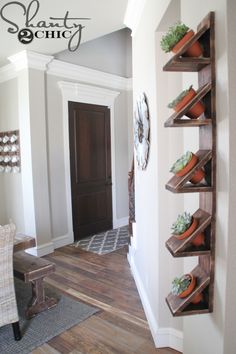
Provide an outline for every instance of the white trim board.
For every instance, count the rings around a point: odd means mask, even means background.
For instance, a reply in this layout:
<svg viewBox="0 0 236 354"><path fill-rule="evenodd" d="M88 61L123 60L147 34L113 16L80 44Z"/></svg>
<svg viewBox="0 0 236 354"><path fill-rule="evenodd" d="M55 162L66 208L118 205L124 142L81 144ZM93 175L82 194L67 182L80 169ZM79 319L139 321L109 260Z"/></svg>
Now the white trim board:
<svg viewBox="0 0 236 354"><path fill-rule="evenodd" d="M132 36L134 36L139 24L144 9L145 3L146 5L146 0L129 0L128 3L124 19L124 24L129 28L132 30Z"/></svg>
<svg viewBox="0 0 236 354"><path fill-rule="evenodd" d="M82 83L86 83L95 85L102 86L114 89L130 91L132 90L132 78L127 78L112 74L85 67L54 59L49 65L48 68L47 74L72 80L78 81Z"/></svg>
<svg viewBox="0 0 236 354"><path fill-rule="evenodd" d="M52 56L41 54L31 51L24 50L20 52L19 52L12 56L8 57L8 60L15 65L15 69L16 71L20 71L24 69L29 69L27 68L34 69L44 71L47 69L47 65L55 58Z"/></svg>
<svg viewBox="0 0 236 354"><path fill-rule="evenodd" d="M110 108L111 143L112 174L112 199L113 221L113 225L118 225L116 205L116 177L115 138L115 128L114 107L115 99L119 96L119 92L87 85L68 82L57 82L61 90L63 99L63 124L64 146L65 175L66 183L67 221L70 238L72 238L73 233L72 214L71 191L70 161L69 146L69 128L68 123L69 119L68 114L68 101L107 106Z"/></svg>
<svg viewBox="0 0 236 354"><path fill-rule="evenodd" d="M179 331L172 328L161 328L159 327L154 315L145 290L140 276L135 263L133 256L135 252L131 246L129 246L129 252L127 256L131 269L142 303L147 319L152 335L156 348L170 347L181 352L183 351L183 332Z"/></svg>

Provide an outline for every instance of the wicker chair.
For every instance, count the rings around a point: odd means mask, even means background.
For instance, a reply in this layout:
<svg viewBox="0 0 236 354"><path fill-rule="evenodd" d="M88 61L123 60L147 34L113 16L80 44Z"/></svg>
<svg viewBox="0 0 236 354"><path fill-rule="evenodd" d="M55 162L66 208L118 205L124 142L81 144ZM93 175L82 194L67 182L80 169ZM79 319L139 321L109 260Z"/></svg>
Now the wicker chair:
<svg viewBox="0 0 236 354"><path fill-rule="evenodd" d="M9 224L10 225L0 226L0 327L8 324L12 324L13 328L14 336L15 340L20 340L21 336L19 324L18 312L17 307L15 293L13 271L13 246L15 234L15 225Z"/></svg>

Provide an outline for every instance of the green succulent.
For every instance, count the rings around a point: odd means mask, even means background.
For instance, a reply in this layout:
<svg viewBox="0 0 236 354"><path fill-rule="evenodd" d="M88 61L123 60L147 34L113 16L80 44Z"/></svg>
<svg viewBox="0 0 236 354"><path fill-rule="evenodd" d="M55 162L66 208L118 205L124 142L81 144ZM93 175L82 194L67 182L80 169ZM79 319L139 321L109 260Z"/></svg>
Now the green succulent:
<svg viewBox="0 0 236 354"><path fill-rule="evenodd" d="M188 151L178 159L172 166L170 170L170 172L173 172L175 174L182 170L189 162L192 158L192 152Z"/></svg>
<svg viewBox="0 0 236 354"><path fill-rule="evenodd" d="M176 277L172 282L172 287L171 291L173 295L179 295L188 288L191 282L191 277L187 274L179 278Z"/></svg>
<svg viewBox="0 0 236 354"><path fill-rule="evenodd" d="M189 228L192 223L192 217L190 213L184 212L182 215L178 215L178 216L177 220L173 223L171 229L173 234L178 235L179 235L183 233Z"/></svg>
<svg viewBox="0 0 236 354"><path fill-rule="evenodd" d="M168 108L173 108L187 95L192 88L192 84L188 89L182 91L173 101L168 104Z"/></svg>
<svg viewBox="0 0 236 354"><path fill-rule="evenodd" d="M175 45L181 40L188 31L189 29L185 24L178 22L176 24L170 27L165 35L164 36L163 35L160 43L161 49L165 52L170 52Z"/></svg>

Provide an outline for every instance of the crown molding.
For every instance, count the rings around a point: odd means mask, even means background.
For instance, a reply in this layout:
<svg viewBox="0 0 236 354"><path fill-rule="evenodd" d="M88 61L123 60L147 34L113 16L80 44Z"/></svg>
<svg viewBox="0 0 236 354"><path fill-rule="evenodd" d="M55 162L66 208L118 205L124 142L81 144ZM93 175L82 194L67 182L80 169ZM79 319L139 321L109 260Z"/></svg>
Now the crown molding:
<svg viewBox="0 0 236 354"><path fill-rule="evenodd" d="M127 78L116 75L103 72L93 69L69 63L54 59L53 56L49 56L30 51L25 50L9 57L10 64L0 68L0 82L4 82L11 79L15 78L20 70L27 69L34 69L44 71L46 71L48 75L52 75L70 80L77 81L84 83L125 91L132 91L132 78Z"/></svg>
<svg viewBox="0 0 236 354"><path fill-rule="evenodd" d="M47 74L78 81L85 83L101 86L112 88L112 89L125 90L129 91L132 90L132 79L126 78L120 76L107 73L81 66L65 62L58 60L54 60L49 64Z"/></svg>
<svg viewBox="0 0 236 354"><path fill-rule="evenodd" d="M147 0L129 0L128 3L124 19L124 24L133 31L131 35L134 36L140 21L143 11L146 1Z"/></svg>
<svg viewBox="0 0 236 354"><path fill-rule="evenodd" d="M34 69L44 71L47 69L47 65L52 61L54 57L45 55L30 51L25 50L9 57L8 58L9 61L13 64L15 69L17 72L24 69Z"/></svg>
<svg viewBox="0 0 236 354"><path fill-rule="evenodd" d="M120 92L93 86L89 85L82 84L62 81L61 80L58 84L58 85L62 92L63 98L66 99L72 100L74 99L79 102L79 101L83 102L92 103L96 102L96 104L102 105L109 106L113 104L115 99L120 93Z"/></svg>
<svg viewBox="0 0 236 354"><path fill-rule="evenodd" d="M0 83L2 83L9 80L13 79L17 77L15 69L13 64L9 64L7 65L3 66L5 67L0 68Z"/></svg>

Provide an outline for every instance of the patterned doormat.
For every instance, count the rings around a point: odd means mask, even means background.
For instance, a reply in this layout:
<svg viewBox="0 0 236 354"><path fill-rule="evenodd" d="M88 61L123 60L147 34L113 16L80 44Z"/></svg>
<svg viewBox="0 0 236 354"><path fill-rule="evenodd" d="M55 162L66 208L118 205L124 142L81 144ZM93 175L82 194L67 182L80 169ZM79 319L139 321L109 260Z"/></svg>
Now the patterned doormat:
<svg viewBox="0 0 236 354"><path fill-rule="evenodd" d="M111 230L101 233L90 236L77 242L73 244L73 246L82 248L84 250L92 252L97 254L102 255L112 252L121 248L129 244L129 241L128 226L125 226L120 228Z"/></svg>

